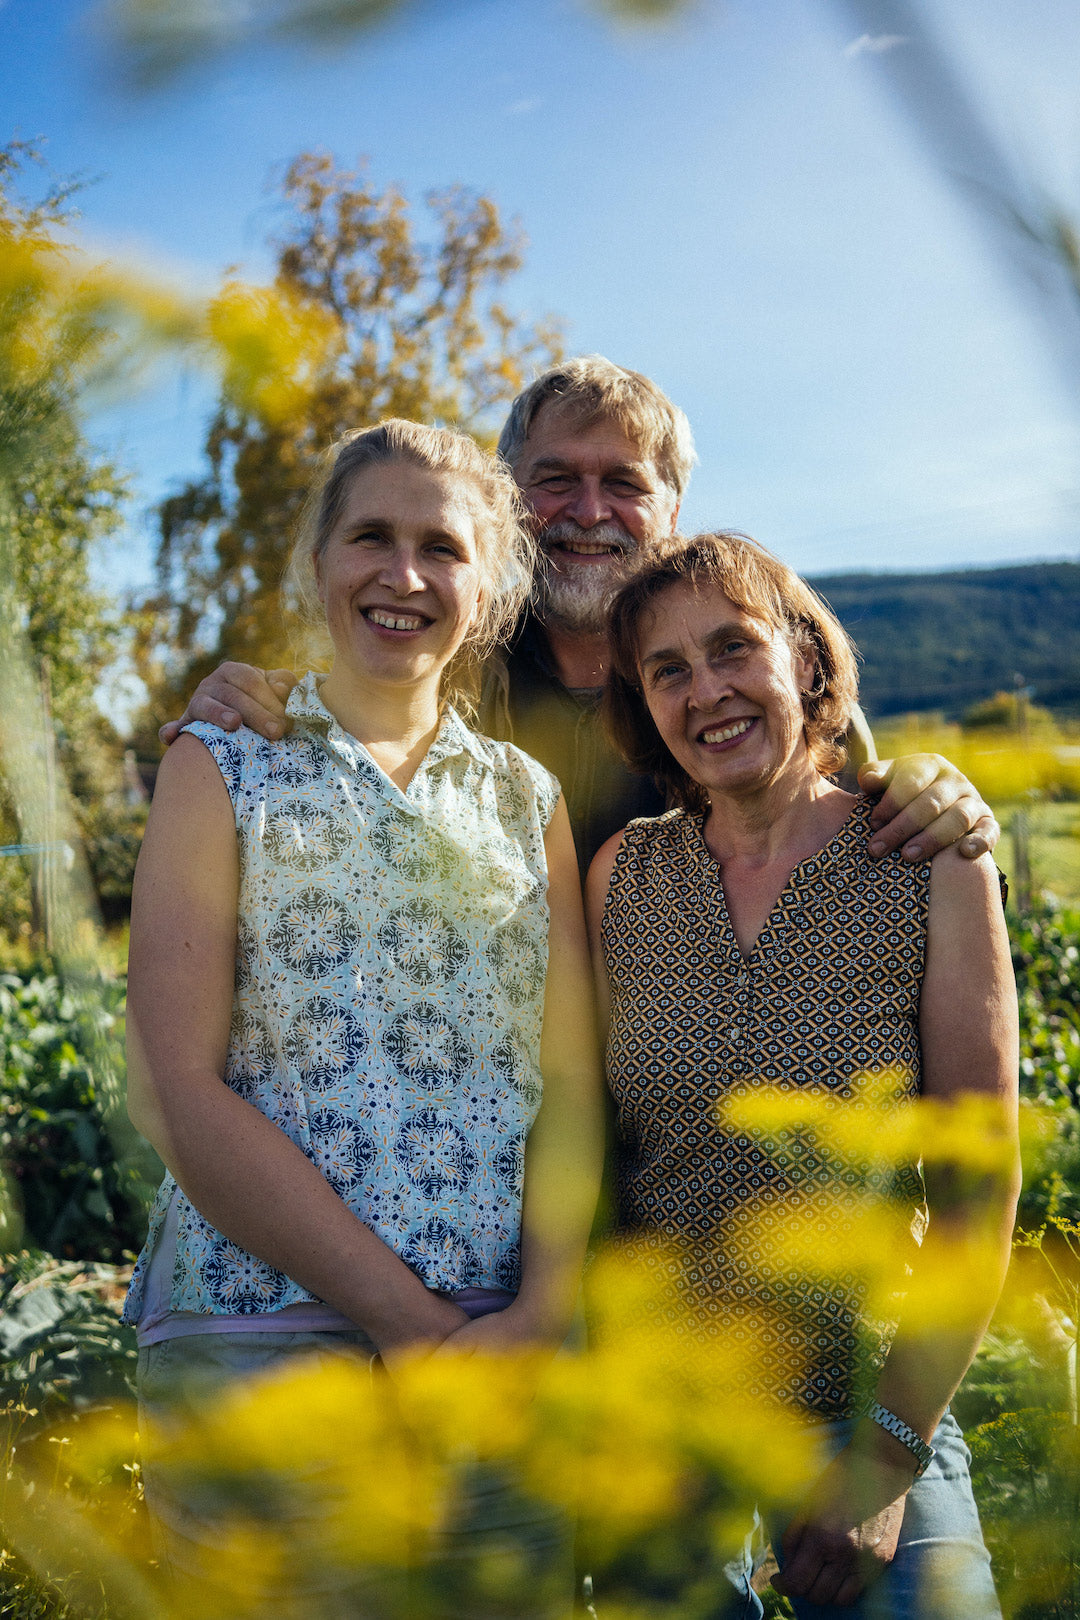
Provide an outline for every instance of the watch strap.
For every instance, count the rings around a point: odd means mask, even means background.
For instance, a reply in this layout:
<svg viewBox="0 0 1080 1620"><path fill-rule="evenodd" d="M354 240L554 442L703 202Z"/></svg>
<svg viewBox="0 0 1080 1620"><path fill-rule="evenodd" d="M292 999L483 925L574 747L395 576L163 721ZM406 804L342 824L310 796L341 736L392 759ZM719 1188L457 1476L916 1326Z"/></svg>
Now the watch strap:
<svg viewBox="0 0 1080 1620"><path fill-rule="evenodd" d="M917 1461L916 1478L921 1476L937 1454L909 1424L879 1403L873 1403L867 1408L865 1416L889 1433L909 1450Z"/></svg>

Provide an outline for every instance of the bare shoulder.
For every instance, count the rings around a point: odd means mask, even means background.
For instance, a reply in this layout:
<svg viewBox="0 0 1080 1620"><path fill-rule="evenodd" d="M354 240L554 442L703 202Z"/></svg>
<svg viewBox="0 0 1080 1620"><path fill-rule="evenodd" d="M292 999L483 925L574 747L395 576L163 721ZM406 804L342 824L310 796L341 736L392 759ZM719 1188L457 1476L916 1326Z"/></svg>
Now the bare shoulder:
<svg viewBox="0 0 1080 1620"><path fill-rule="evenodd" d="M228 810L231 818L231 803L220 766L208 746L191 732L184 732L167 750L158 767L151 809L151 818L160 820L164 812L186 806L215 805Z"/></svg>
<svg viewBox="0 0 1080 1620"><path fill-rule="evenodd" d="M188 776L214 772L220 776L220 772L209 746L192 731L184 731L167 750L159 765L156 786L163 781L171 782Z"/></svg>
<svg viewBox="0 0 1080 1620"><path fill-rule="evenodd" d="M210 871L222 850L228 855L235 850L236 839L234 813L229 792L218 764L208 747L191 733L184 733L169 747L159 767L150 812L139 857L139 867L144 877L151 866L171 869L182 863L192 864L199 870Z"/></svg>
<svg viewBox="0 0 1080 1620"><path fill-rule="evenodd" d="M966 860L951 846L938 853L931 863L927 951L920 1001L920 1037L922 1053L922 1090L928 1096L948 1099L979 1091L1002 1098L1015 1098L1019 1062L1016 993L1011 954L996 868L988 855Z"/></svg>
<svg viewBox="0 0 1080 1620"><path fill-rule="evenodd" d="M591 927L599 927L613 870L626 833L625 827L609 838L598 850L592 861L587 875L585 892L587 913Z"/></svg>

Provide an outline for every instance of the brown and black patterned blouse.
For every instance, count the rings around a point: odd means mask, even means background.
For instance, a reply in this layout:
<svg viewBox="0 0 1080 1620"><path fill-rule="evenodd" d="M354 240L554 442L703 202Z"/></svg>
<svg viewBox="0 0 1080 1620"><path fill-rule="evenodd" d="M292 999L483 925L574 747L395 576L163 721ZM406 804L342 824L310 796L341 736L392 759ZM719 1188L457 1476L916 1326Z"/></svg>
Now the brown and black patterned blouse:
<svg viewBox="0 0 1080 1620"><path fill-rule="evenodd" d="M749 1392L770 1395L829 1419L846 1415L888 1348L889 1329L880 1323L868 1330L860 1308L866 1271L857 1255L826 1283L765 1264L769 1233L782 1231L787 1209L812 1210L819 1194L823 1243L837 1236L835 1183L850 1177L855 1206L865 1210L865 1187L850 1167L840 1170L819 1137L778 1155L774 1144L726 1129L718 1114L725 1099L760 1086L822 1089L866 1108L865 1076L893 1076L887 1089L897 1104L919 1093L919 1005L926 935L930 868L867 858L870 801L860 797L843 829L821 851L795 868L748 957L741 955L726 907L720 868L705 845L702 816L678 811L628 826L613 872L603 918L602 941L613 1004L607 1071L617 1110L617 1215L625 1237L657 1236L682 1254L680 1291L696 1331L731 1331L742 1320L762 1347ZM895 1221L897 1263L903 1268L922 1205L921 1179L913 1165L891 1175L888 1203ZM746 1240L745 1220L752 1208L759 1238Z"/></svg>

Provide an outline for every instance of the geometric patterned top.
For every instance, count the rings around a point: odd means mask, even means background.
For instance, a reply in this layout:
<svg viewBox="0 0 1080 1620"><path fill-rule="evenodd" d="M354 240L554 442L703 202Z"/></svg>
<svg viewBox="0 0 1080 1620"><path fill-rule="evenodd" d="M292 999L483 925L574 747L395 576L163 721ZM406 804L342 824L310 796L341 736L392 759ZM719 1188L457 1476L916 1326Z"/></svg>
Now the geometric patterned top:
<svg viewBox="0 0 1080 1620"><path fill-rule="evenodd" d="M699 1334L742 1332L757 1347L744 1386L828 1418L845 1416L888 1349L888 1327L862 1319L866 1274L854 1234L855 1214L866 1215L867 1176L821 1137L786 1139L786 1146L724 1126L723 1102L762 1087L827 1090L853 1109L870 1109L875 1075L891 1107L919 1093L919 1001L925 949L930 866L908 866L894 855L873 863L866 854L870 801L860 797L844 827L821 851L795 868L747 959L741 954L726 910L721 870L704 841L702 815L677 811L628 826L613 872L603 915L602 940L612 999L607 1078L616 1103L616 1225L625 1238L652 1236L679 1253L677 1299L663 1308ZM918 1170L909 1165L885 1177L901 1274L924 1201ZM785 1240L796 1224L809 1228L832 1258L812 1275L786 1257Z"/></svg>
<svg viewBox="0 0 1080 1620"><path fill-rule="evenodd" d="M310 673L289 698L293 732L278 742L198 723L187 728L205 743L222 772L234 806L241 867L236 984L225 1080L301 1147L347 1204L433 1289L517 1288L524 1144L541 1099L539 1051L548 943L547 870L543 837L560 795L555 778L518 749L477 736L450 710L407 789L402 791L326 710ZM313 1299L300 1285L222 1236L181 1194L171 1310L229 1315L259 1314ZM131 1283L125 1318L139 1320L146 1268L176 1184L167 1174L152 1211L149 1237Z"/></svg>

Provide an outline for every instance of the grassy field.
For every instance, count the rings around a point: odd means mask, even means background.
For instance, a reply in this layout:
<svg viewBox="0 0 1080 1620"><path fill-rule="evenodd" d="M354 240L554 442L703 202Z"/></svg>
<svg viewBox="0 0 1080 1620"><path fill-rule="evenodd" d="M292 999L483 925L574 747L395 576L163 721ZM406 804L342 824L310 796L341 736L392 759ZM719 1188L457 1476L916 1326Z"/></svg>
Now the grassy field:
<svg viewBox="0 0 1080 1620"><path fill-rule="evenodd" d="M997 856L999 866L1011 877L1016 869L1015 827L1018 811L1026 811L1033 889L1045 892L1068 906L1080 906L1080 802L1035 802L1031 804L1005 801L994 805L995 812L1005 832Z"/></svg>
<svg viewBox="0 0 1080 1620"><path fill-rule="evenodd" d="M1036 897L1042 892L1069 906L1080 906L1080 736L1074 722L1061 724L1045 711L1031 709L1025 732L984 728L966 730L935 715L908 715L873 727L879 758L895 758L908 753L935 752L945 755L966 774L992 806L1005 833L996 857L1016 889L1017 857L1015 837L1018 822L1026 817L1032 888Z"/></svg>

